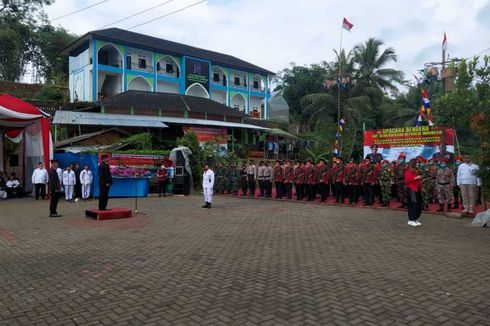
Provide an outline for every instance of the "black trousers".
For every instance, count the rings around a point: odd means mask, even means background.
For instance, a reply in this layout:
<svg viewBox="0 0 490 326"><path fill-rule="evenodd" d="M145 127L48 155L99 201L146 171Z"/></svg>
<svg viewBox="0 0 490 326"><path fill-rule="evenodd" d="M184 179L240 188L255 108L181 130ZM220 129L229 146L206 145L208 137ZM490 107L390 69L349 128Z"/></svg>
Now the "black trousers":
<svg viewBox="0 0 490 326"><path fill-rule="evenodd" d="M421 191L415 192L407 187L407 199L408 213L408 217L410 221L414 221L420 218L422 210L423 203L422 202L422 196Z"/></svg>
<svg viewBox="0 0 490 326"><path fill-rule="evenodd" d="M277 198L281 198L283 193L282 190L282 182L275 182L276 199Z"/></svg>
<svg viewBox="0 0 490 326"><path fill-rule="evenodd" d="M286 194L288 199L292 199L292 183L290 182L286 182L288 183L284 183L286 190Z"/></svg>
<svg viewBox="0 0 490 326"><path fill-rule="evenodd" d="M298 200L302 200L304 196L304 185L302 184L295 184L296 199Z"/></svg>
<svg viewBox="0 0 490 326"><path fill-rule="evenodd" d="M371 183L364 183L363 186L363 195L365 203L365 204L370 205L372 205L374 201L373 192L373 188Z"/></svg>
<svg viewBox="0 0 490 326"><path fill-rule="evenodd" d="M248 183L246 179L246 177L241 177L241 183L242 195L246 196L247 195L247 191Z"/></svg>
<svg viewBox="0 0 490 326"><path fill-rule="evenodd" d="M344 187L343 183L339 182L335 182L335 188L336 202L341 203L345 202L344 201Z"/></svg>
<svg viewBox="0 0 490 326"><path fill-rule="evenodd" d="M46 185L44 184L34 184L35 192L35 199L38 200L40 195L43 200L44 200L46 196Z"/></svg>
<svg viewBox="0 0 490 326"><path fill-rule="evenodd" d="M357 189L358 189L357 185L348 185L346 186L347 190L347 195L351 204L353 203L357 203L358 202L358 198Z"/></svg>
<svg viewBox="0 0 490 326"><path fill-rule="evenodd" d="M107 208L109 191L110 190L110 186L102 185L104 186L100 186L99 205L99 210L104 210Z"/></svg>
<svg viewBox="0 0 490 326"><path fill-rule="evenodd" d="M53 215L57 214L57 208L59 196L59 192L55 191L52 191L50 195L50 214Z"/></svg>
<svg viewBox="0 0 490 326"><path fill-rule="evenodd" d="M272 195L272 181L270 180L264 180L264 186L265 190L264 195L266 197L271 197Z"/></svg>
<svg viewBox="0 0 490 326"><path fill-rule="evenodd" d="M249 195L251 196L255 196L256 185L256 181L253 175L249 175L248 178L248 185Z"/></svg>
<svg viewBox="0 0 490 326"><path fill-rule="evenodd" d="M324 202L327 198L328 197L327 190L328 185L325 183L320 183L319 186L319 192L321 201Z"/></svg>
<svg viewBox="0 0 490 326"><path fill-rule="evenodd" d="M167 181L166 180L164 181L158 181L158 191L160 197L163 193L163 196L166 196Z"/></svg>
<svg viewBox="0 0 490 326"><path fill-rule="evenodd" d="M78 179L77 181L74 188L74 198L82 198L82 186Z"/></svg>
<svg viewBox="0 0 490 326"><path fill-rule="evenodd" d="M265 194L265 181L259 179L258 181L260 193L260 197L263 197Z"/></svg>

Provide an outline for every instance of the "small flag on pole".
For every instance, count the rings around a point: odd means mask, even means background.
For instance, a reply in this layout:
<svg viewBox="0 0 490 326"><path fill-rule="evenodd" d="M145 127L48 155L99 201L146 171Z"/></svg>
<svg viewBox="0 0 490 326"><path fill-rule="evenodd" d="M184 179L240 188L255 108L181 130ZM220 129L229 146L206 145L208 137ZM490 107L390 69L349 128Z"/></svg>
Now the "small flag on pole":
<svg viewBox="0 0 490 326"><path fill-rule="evenodd" d="M350 32L350 31L354 25L351 23L350 23L344 16L343 21L342 27L348 31Z"/></svg>
<svg viewBox="0 0 490 326"><path fill-rule="evenodd" d="M446 32L444 32L443 40L442 44L442 48L443 50L447 50L447 39Z"/></svg>

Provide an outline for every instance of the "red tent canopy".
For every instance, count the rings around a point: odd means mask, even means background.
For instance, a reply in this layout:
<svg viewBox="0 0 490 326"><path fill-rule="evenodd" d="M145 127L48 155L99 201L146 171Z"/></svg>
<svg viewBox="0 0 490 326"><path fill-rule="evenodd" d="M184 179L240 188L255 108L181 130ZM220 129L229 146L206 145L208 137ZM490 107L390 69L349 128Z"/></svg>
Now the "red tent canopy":
<svg viewBox="0 0 490 326"><path fill-rule="evenodd" d="M47 167L50 156L50 150L49 146L50 142L50 124L48 119L44 117L41 111L33 105L22 100L7 94L0 94L0 133L5 133L8 137L13 138L17 137L22 131L26 127L33 123L40 121L42 130L44 160L45 160Z"/></svg>

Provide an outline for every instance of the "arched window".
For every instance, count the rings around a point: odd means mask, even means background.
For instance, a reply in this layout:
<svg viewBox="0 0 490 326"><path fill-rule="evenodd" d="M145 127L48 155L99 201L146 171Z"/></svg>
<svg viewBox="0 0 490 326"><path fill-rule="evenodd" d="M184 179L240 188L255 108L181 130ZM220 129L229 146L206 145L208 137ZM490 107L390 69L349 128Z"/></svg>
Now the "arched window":
<svg viewBox="0 0 490 326"><path fill-rule="evenodd" d="M239 110L243 112L247 111L246 110L247 105L247 101L244 95L239 93L235 93L231 99L230 104L231 107Z"/></svg>
<svg viewBox="0 0 490 326"><path fill-rule="evenodd" d="M212 82L215 84L224 85L222 86L227 86L228 81L227 80L227 75L224 69L218 66L213 66L212 69Z"/></svg>
<svg viewBox="0 0 490 326"><path fill-rule="evenodd" d="M185 93L185 95L195 96L196 97L209 98L209 94L207 90L202 85L198 83L195 83L188 87L188 88Z"/></svg>
<svg viewBox="0 0 490 326"><path fill-rule="evenodd" d="M112 43L108 43L99 48L99 49L97 53L97 63L102 65L106 65L116 67L123 67L123 62L122 58L123 56L119 49L113 44Z"/></svg>
<svg viewBox="0 0 490 326"><path fill-rule="evenodd" d="M128 83L128 90L151 91L152 91L152 86L145 78L138 76L134 78Z"/></svg>
<svg viewBox="0 0 490 326"><path fill-rule="evenodd" d="M172 57L167 55L165 55L157 61L156 66L157 73L172 76L179 78L180 76L180 66L176 60Z"/></svg>

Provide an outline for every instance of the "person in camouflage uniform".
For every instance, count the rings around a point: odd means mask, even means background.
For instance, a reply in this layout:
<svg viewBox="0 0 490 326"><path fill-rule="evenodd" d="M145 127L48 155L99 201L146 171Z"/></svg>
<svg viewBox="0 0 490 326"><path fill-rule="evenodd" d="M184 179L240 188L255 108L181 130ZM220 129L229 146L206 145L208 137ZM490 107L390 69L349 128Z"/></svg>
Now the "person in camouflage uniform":
<svg viewBox="0 0 490 326"><path fill-rule="evenodd" d="M237 195L240 181L240 171L237 167L236 163L232 162L228 170L228 179L227 177L228 185L228 189L231 194Z"/></svg>
<svg viewBox="0 0 490 326"><path fill-rule="evenodd" d="M435 161L431 158L428 163L429 175L430 177L428 185L429 189L428 188L430 198L429 199L429 203L436 203L438 197L436 183L437 172L439 168Z"/></svg>
<svg viewBox="0 0 490 326"><path fill-rule="evenodd" d="M225 191L225 181L226 183L225 169L222 163L218 163L218 164L215 169L215 183L214 185L215 193L220 194L224 193Z"/></svg>
<svg viewBox="0 0 490 326"><path fill-rule="evenodd" d="M405 162L407 156L401 152L398 158L398 163L394 170L394 179L396 186L396 190L397 196L400 202L399 208L405 208L407 205L406 196L406 192L405 173L407 169L407 166Z"/></svg>
<svg viewBox="0 0 490 326"><path fill-rule="evenodd" d="M439 168L437 172L436 181L438 195L439 207L438 212L444 212L444 205L447 201L447 212L451 212L451 203L453 199L453 188L455 184L454 175L452 169L448 167L448 160L442 157L439 161Z"/></svg>
<svg viewBox="0 0 490 326"><path fill-rule="evenodd" d="M429 209L430 195L430 180L431 178L429 170L426 164L428 162L422 157L418 157L419 165L419 170L421 174L422 178L422 199L423 207L424 211Z"/></svg>
<svg viewBox="0 0 490 326"><path fill-rule="evenodd" d="M388 207L390 203L391 195L391 187L394 182L394 172L387 160L382 161L381 169L379 175L379 182L381 190L381 198L383 207Z"/></svg>
<svg viewBox="0 0 490 326"><path fill-rule="evenodd" d="M453 172L455 185L453 189L454 204L454 208L459 208L459 204L461 197L461 192L460 188L457 184L457 172L459 167L462 163L462 158L458 156L458 157L455 158L455 165L453 169Z"/></svg>

